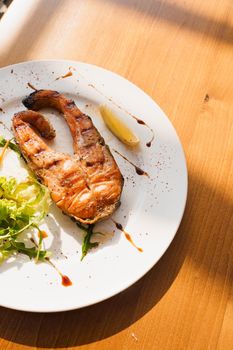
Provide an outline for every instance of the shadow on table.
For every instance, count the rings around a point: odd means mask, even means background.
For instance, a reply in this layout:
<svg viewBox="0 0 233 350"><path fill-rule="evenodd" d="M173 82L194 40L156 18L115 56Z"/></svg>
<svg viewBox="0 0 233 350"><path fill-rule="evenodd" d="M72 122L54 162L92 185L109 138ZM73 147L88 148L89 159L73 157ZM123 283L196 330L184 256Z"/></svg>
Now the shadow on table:
<svg viewBox="0 0 233 350"><path fill-rule="evenodd" d="M186 257L194 264L194 268L213 275L213 278L218 278L220 284L225 283L226 270L231 262L225 260L233 243L233 238L230 229L230 221L232 217L232 200L224 198L222 194L198 178L191 175L189 181L189 195L185 215L177 234L171 245L164 255L152 270L138 282L120 294L108 300L86 308L74 311L51 314L45 314L27 313L0 308L1 317L0 322L0 337L24 345L48 348L55 348L68 347L91 343L111 336L123 330L138 320L155 307L167 292L176 278ZM216 214L223 219L215 225ZM221 255L216 256L216 249L221 249ZM205 253L208 247L208 254Z"/></svg>
<svg viewBox="0 0 233 350"><path fill-rule="evenodd" d="M197 33L211 37L220 41L223 41L229 44L233 44L233 27L228 23L227 18L223 21L218 21L217 19L206 16L201 13L201 9L194 11L190 10L190 4L186 7L173 2L161 0L153 0L147 1L138 0L140 1L130 0L109 0L119 5L124 6L144 13L149 16L154 17L159 21L165 21L171 24L182 26L182 28L193 31ZM229 10L229 17L230 15L230 8Z"/></svg>
<svg viewBox="0 0 233 350"><path fill-rule="evenodd" d="M136 1L134 0L108 0L116 3L119 6L124 6L144 13L148 16L153 17L158 21L166 22L172 25L180 25L183 30L188 30L207 37L229 44L233 44L233 28L227 20L218 20L214 18L206 16L177 4L160 0L143 0ZM47 0L41 0L37 2L37 6L34 6L30 17L26 19L18 30L14 41L5 49L0 52L0 67L2 62L10 64L30 59L30 53L38 42L42 36L46 35L49 25L54 17L58 16L63 12L65 17L67 3L61 0L49 0L49 6ZM28 36L28 28L33 28L30 33ZM25 49L20 50L21 46ZM228 14L230 17L230 8ZM36 14L40 14L39 18ZM18 60L14 60L16 56ZM78 56L73 58L78 59ZM75 11L74 16L77 15Z"/></svg>

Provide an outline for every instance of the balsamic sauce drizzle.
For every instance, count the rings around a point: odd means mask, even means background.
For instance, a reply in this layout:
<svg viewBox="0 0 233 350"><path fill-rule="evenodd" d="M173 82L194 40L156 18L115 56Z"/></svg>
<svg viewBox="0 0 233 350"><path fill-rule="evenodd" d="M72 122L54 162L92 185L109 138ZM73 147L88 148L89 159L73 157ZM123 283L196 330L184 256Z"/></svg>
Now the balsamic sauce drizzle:
<svg viewBox="0 0 233 350"><path fill-rule="evenodd" d="M72 285L72 282L68 276L62 274L55 264L48 258L45 258L46 261L57 271L61 278L62 284L63 286L67 287Z"/></svg>
<svg viewBox="0 0 233 350"><path fill-rule="evenodd" d="M60 276L61 278L61 282L63 286L67 287L72 285L72 282L68 276L62 274L61 272L53 262L47 257L45 259L47 263L53 267L57 272ZM34 239L34 238L31 237L30 239L33 244L38 248L38 244L37 243Z"/></svg>
<svg viewBox="0 0 233 350"><path fill-rule="evenodd" d="M123 232L125 236L125 237L139 252L143 252L143 249L137 246L132 239L130 234L124 230L122 225L114 220L115 219L111 219L115 225L117 229Z"/></svg>
<svg viewBox="0 0 233 350"><path fill-rule="evenodd" d="M130 164L134 167L137 174L141 176L144 175L148 177L149 179L149 174L139 167L137 166L131 161L126 157L123 155L118 151L114 149L112 150L119 155Z"/></svg>
<svg viewBox="0 0 233 350"><path fill-rule="evenodd" d="M28 87L29 87L35 91L38 91L38 89L37 89L29 82L27 83Z"/></svg>
<svg viewBox="0 0 233 350"><path fill-rule="evenodd" d="M72 76L73 74L71 70L69 70L65 75L57 77L55 80L55 81L58 80L66 78Z"/></svg>

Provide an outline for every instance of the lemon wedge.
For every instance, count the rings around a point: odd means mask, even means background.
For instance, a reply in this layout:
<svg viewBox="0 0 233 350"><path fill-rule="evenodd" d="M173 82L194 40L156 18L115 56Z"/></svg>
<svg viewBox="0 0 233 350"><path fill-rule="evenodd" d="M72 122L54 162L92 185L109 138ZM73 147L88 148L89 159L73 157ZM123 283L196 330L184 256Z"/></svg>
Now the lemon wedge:
<svg viewBox="0 0 233 350"><path fill-rule="evenodd" d="M113 134L121 141L125 144L132 147L138 145L140 141L138 138L129 128L110 108L105 105L101 105L99 108L103 119L106 125Z"/></svg>

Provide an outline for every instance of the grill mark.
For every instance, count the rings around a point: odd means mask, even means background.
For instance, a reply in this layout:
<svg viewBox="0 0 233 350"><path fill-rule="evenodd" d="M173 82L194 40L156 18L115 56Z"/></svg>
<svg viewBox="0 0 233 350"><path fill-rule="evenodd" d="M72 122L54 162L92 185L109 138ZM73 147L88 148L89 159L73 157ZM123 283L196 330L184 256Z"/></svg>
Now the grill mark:
<svg viewBox="0 0 233 350"><path fill-rule="evenodd" d="M28 135L28 138L25 137L25 139L24 144L30 143L28 142L32 140L31 139Z"/></svg>
<svg viewBox="0 0 233 350"><path fill-rule="evenodd" d="M55 202L58 206L60 202L64 201L65 198L64 197ZM67 214L63 212L63 214L67 215L69 214Z"/></svg>
<svg viewBox="0 0 233 350"><path fill-rule="evenodd" d="M76 173L78 172L74 171L70 173L63 177L63 178L60 182L61 185L64 186L70 184L74 185L73 184L72 182L75 180L77 180Z"/></svg>
<svg viewBox="0 0 233 350"><path fill-rule="evenodd" d="M81 121L79 120L83 119L83 114L79 114L81 115L75 115L74 117L76 121Z"/></svg>
<svg viewBox="0 0 233 350"><path fill-rule="evenodd" d="M90 167L94 165L94 162L87 161L86 164L87 167Z"/></svg>
<svg viewBox="0 0 233 350"><path fill-rule="evenodd" d="M67 102L66 105L67 108L71 108L70 109L75 107L75 105L74 101L70 100L72 101Z"/></svg>
<svg viewBox="0 0 233 350"><path fill-rule="evenodd" d="M81 132L83 134L84 134L89 131L93 129L93 128L91 125L90 127L82 129Z"/></svg>
<svg viewBox="0 0 233 350"><path fill-rule="evenodd" d="M14 126L15 131L21 130L22 129L26 129L27 126L24 122L20 121L21 122L17 124L19 125Z"/></svg>
<svg viewBox="0 0 233 350"><path fill-rule="evenodd" d="M53 97L59 97L60 94L58 93L60 92L54 91L52 93ZM39 91L40 91L40 90L39 89Z"/></svg>
<svg viewBox="0 0 233 350"><path fill-rule="evenodd" d="M56 166L58 164L60 164L58 163L62 161L60 160L52 160L52 162L45 165L44 168L47 170L54 166Z"/></svg>
<svg viewBox="0 0 233 350"><path fill-rule="evenodd" d="M104 164L105 160L103 159L97 159L99 160L91 161L86 161L86 166L89 167L95 166L99 164L101 165Z"/></svg>
<svg viewBox="0 0 233 350"><path fill-rule="evenodd" d="M73 204L73 197L71 201L70 199L70 202L67 208L67 212L69 209ZM75 196L75 198L76 198L76 197Z"/></svg>
<svg viewBox="0 0 233 350"><path fill-rule="evenodd" d="M46 150L42 148L38 150L37 153L33 154L33 156L37 157L37 156L41 154L41 153L46 151Z"/></svg>
<svg viewBox="0 0 233 350"><path fill-rule="evenodd" d="M88 139L89 143L83 145L84 152L89 152L89 148L90 148L96 145L98 143L93 141L93 140L89 140ZM90 142L91 141L93 142Z"/></svg>

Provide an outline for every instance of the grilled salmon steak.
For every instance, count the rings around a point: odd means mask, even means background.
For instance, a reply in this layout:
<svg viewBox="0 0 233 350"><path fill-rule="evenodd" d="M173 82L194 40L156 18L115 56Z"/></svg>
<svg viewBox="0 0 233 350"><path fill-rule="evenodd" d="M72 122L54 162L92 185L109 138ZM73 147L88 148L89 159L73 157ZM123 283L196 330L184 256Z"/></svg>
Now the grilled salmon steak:
<svg viewBox="0 0 233 350"><path fill-rule="evenodd" d="M47 90L39 90L34 92L23 100L23 104L31 110L19 112L13 116L13 128L16 141L19 146L22 153L30 168L36 175L40 181L50 189L52 198L58 207L65 213L79 221L86 224L91 224L110 216L120 204L120 198L123 186L123 178L119 169L108 147L99 133L93 124L91 118L80 111L73 101L55 91ZM51 124L43 115L36 111L44 107L52 107L62 113L69 127L73 140L74 156L52 150L41 137L50 140L55 137L55 132Z"/></svg>

